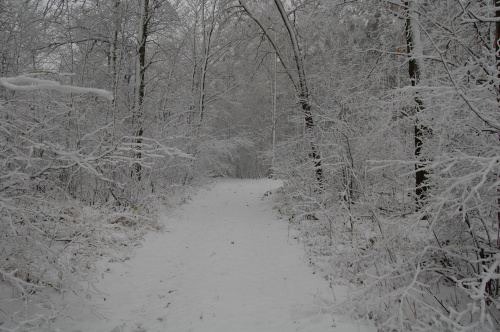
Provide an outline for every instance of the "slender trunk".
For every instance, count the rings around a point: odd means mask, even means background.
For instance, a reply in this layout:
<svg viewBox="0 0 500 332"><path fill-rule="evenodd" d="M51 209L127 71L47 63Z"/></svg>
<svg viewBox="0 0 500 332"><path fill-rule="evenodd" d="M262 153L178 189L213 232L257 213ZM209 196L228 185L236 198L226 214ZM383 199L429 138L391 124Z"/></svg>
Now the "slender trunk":
<svg viewBox="0 0 500 332"><path fill-rule="evenodd" d="M212 43L212 36L215 28L216 22L216 9L217 1L215 0L213 1L213 5L211 11L210 26L207 30L206 24L204 19L205 11L205 5L203 0L202 14L203 26L203 54L201 70L200 87L199 114L198 127L202 125L205 109L206 91L206 81L208 68L211 49Z"/></svg>
<svg viewBox="0 0 500 332"><path fill-rule="evenodd" d="M206 103L206 85L208 68L212 43L212 38L216 23L216 10L217 0L214 0L211 10L210 16L210 25L207 29L207 23L205 19L206 9L205 4L205 0L201 0L201 31L202 35L201 56L199 79L196 85L199 89L198 102L197 109L198 107L198 118L195 123L193 140L191 154L195 158L198 153L198 143L205 113ZM193 159L187 169L187 173L183 181L185 185L191 180L193 176L192 174L196 164L196 159ZM195 66L193 76L193 83L196 76L196 64ZM196 45L196 35L194 41L194 45Z"/></svg>
<svg viewBox="0 0 500 332"><path fill-rule="evenodd" d="M142 168L140 160L142 158L141 147L143 131L143 110L142 110L145 93L145 71L146 49L146 44L148 36L147 27L148 29L149 0L141 0L141 12L138 35L139 40L136 73L136 103L134 111L134 124L136 128L136 132L137 140L136 138L137 147L136 158L138 161L135 165L135 176L139 182L141 179Z"/></svg>
<svg viewBox="0 0 500 332"><path fill-rule="evenodd" d="M188 126L191 126L195 111L196 105L196 99L195 95L198 88L198 84L197 75L198 71L197 52L197 36L198 16L198 12L196 9L195 14L195 20L193 26L193 43L192 50L193 68L191 78L191 98L189 108L189 113L187 118L187 122Z"/></svg>
<svg viewBox="0 0 500 332"><path fill-rule="evenodd" d="M495 30L496 28L494 41L495 49L495 55L497 71L497 76L500 80L500 44L499 46L500 40L500 22L498 21L495 24ZM497 213L498 228L497 231L497 248L500 249L500 185L497 189L497 202L499 209ZM495 6L497 9L495 12L495 16L498 20L500 18L500 0L495 0ZM500 103L500 82L497 86L497 103ZM500 132L498 132L498 138L500 141ZM498 176L500 180L500 173Z"/></svg>
<svg viewBox="0 0 500 332"><path fill-rule="evenodd" d="M282 4L281 0L274 0L274 1L287 30L292 45L297 72L299 80L299 84L298 85L300 90L299 97L305 119L306 129L306 136L309 141L310 149L309 157L313 161L317 181L321 190L324 187L322 166L320 153L317 149L314 135L315 131L315 127L312 114L307 82L306 80L305 67L303 61L303 56L297 39L297 35Z"/></svg>
<svg viewBox="0 0 500 332"><path fill-rule="evenodd" d="M409 57L409 76L413 87L418 86L420 81L423 68L422 59L423 55L422 44L420 38L420 29L416 17L417 13L414 8L415 4L414 0L405 2L407 9L407 15L405 27L405 31L407 43L407 53ZM425 126L421 125L419 122L418 114L425 110L425 106L416 91L414 98L416 104L415 111L414 138L414 153L416 161L415 168L416 173L415 180L415 189L417 204L417 209L419 209L426 197L427 186L426 183L428 174L421 162L423 161L421 156L424 134L426 130Z"/></svg>
<svg viewBox="0 0 500 332"><path fill-rule="evenodd" d="M324 188L323 177L323 173L321 159L319 151L317 151L314 135L315 126L313 120L311 110L311 106L308 99L301 99L301 103L303 112L305 117L306 129L306 136L309 141L310 149L309 157L313 162L315 171L316 179L320 188L322 189Z"/></svg>
<svg viewBox="0 0 500 332"><path fill-rule="evenodd" d="M276 119L277 97L277 55L275 51L274 56L274 66L272 90L272 155L271 168L274 168L275 164L276 154ZM275 33L275 40L276 38L276 31Z"/></svg>
<svg viewBox="0 0 500 332"><path fill-rule="evenodd" d="M260 28L274 49L287 75L290 79L295 88L302 110L304 116L306 133L306 138L309 142L309 157L313 162L317 183L322 191L324 187L322 166L320 153L317 149L314 135L315 131L315 126L311 109L311 104L303 61L303 57L297 37L297 34L280 0L273 0L279 12L283 23L287 31L292 46L294 57L294 64L296 69L294 75L286 63L285 59L276 43L275 38L272 38L268 30L256 16L251 12L246 4L243 0L239 0L240 5L251 18ZM294 77L295 74L298 78L298 83Z"/></svg>
<svg viewBox="0 0 500 332"><path fill-rule="evenodd" d="M121 0L116 0L113 8L114 24L114 30L111 35L110 40L109 68L110 74L113 79L113 92L117 84L117 59L118 37L119 33L121 24L121 17L120 4Z"/></svg>
<svg viewBox="0 0 500 332"><path fill-rule="evenodd" d="M117 57L118 49L118 40L119 34L121 30L122 12L121 7L121 0L115 0L113 11L114 21L114 30L110 38L110 64L109 68L110 74L112 78L112 90L115 96L119 95L118 94L119 81L118 64L118 55ZM112 102L112 109L113 125L115 124L117 113L117 99L119 98L114 98ZM113 136L115 131L113 129Z"/></svg>
<svg viewBox="0 0 500 332"><path fill-rule="evenodd" d="M197 137L199 133L199 129L201 126L203 121L205 106L205 96L206 78L206 74L208 63L208 53L210 45L210 41L207 37L207 29L205 19L205 0L202 0L202 9L201 13L202 21L202 58L200 72L200 87L198 105L198 119L196 131ZM213 26L210 30L210 34L212 32Z"/></svg>

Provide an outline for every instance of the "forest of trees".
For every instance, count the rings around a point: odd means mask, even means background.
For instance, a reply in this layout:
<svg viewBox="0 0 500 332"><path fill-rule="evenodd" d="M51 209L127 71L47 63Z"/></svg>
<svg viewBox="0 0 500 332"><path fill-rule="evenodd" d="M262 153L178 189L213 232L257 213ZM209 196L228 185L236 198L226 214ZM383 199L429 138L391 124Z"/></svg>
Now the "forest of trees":
<svg viewBox="0 0 500 332"><path fill-rule="evenodd" d="M324 309L374 321L381 331L493 331L500 328L500 0L0 0L0 278L14 290L0 296L19 306L15 314L0 313L5 325L34 329L57 316L58 308L45 302L44 291L73 292L85 281L92 285L93 262L111 246L128 246L116 229L135 242L143 232L161 227L152 216L152 210L179 194L183 188L210 177L252 178L270 176L286 181L281 191L280 212L300 230L312 263L332 284L348 280L353 290L348 304ZM34 314L34 303L45 303L46 315Z"/></svg>

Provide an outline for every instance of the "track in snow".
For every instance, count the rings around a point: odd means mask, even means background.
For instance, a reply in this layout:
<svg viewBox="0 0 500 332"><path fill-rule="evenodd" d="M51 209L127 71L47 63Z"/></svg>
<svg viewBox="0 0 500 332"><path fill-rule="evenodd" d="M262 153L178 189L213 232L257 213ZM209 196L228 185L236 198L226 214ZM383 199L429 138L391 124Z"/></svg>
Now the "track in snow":
<svg viewBox="0 0 500 332"><path fill-rule="evenodd" d="M107 294L92 299L95 309L107 319L100 319L88 313L68 311L67 317L55 324L60 331L103 331L107 332L172 331L234 332L315 331L369 331L363 327L358 327L345 320L341 322L314 305L315 296L320 294L324 297L334 298L326 281L313 274L304 257L303 249L295 240L288 238L287 223L279 219L271 207L271 200L263 197L265 192L278 188L282 182L270 180L226 180L218 180L211 188L201 190L186 204L165 220L167 232L150 236L132 259L123 263L109 263L110 270L96 287Z"/></svg>

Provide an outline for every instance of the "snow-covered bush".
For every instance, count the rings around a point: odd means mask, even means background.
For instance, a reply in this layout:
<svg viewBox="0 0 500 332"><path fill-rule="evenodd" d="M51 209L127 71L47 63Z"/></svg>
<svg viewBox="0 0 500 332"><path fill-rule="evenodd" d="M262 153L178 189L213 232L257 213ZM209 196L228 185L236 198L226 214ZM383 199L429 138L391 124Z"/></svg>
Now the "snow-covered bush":
<svg viewBox="0 0 500 332"><path fill-rule="evenodd" d="M324 169L324 191L316 191L311 164L304 173L303 163L282 163L278 173L287 179L281 211L300 228L313 262L332 283L347 280L352 288L350 299L329 310L338 310L375 321L381 331L495 331L500 328L499 217L499 143L498 32L499 26L492 23L498 12L493 1L427 1L411 0L398 3L390 1L368 1L351 6L334 5L324 18L344 14L331 36L332 40L349 26L355 39L349 49L341 45L329 54L337 61L329 68L318 61L331 75L325 75L323 86L335 86L329 96L320 95L316 117L322 119L317 133ZM416 180L416 172L425 172L424 182ZM354 24L361 19L365 20L363 24ZM344 79L335 81L335 74Z"/></svg>
<svg viewBox="0 0 500 332"><path fill-rule="evenodd" d="M0 83L10 89L7 100L0 104L0 232L0 282L2 323L0 330L37 330L49 320L55 317L62 308L54 299L62 298L68 291L82 298L96 291L92 286L96 274L95 262L99 259L124 260L130 254L128 249L138 244L145 231L156 231L163 228L154 215L158 199L165 200L138 190L127 190L126 186L134 186L134 181L129 175L133 149L125 136L112 139L113 127L111 123L101 122L104 118L98 114L106 107L107 101L94 95L112 98L106 91L62 85L57 82L23 76L14 78L0 78ZM143 153L141 162L144 167L154 167L154 160L182 154L177 150L165 147L153 140L144 139L141 148ZM90 91L93 95L81 95ZM48 93L42 90L56 90Z"/></svg>

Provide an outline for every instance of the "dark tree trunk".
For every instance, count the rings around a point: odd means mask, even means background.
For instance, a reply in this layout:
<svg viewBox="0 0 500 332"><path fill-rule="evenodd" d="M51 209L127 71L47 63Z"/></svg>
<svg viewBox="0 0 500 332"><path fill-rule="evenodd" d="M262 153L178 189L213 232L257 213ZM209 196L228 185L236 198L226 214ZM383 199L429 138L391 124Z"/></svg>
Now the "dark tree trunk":
<svg viewBox="0 0 500 332"><path fill-rule="evenodd" d="M314 136L315 126L312 114L304 63L303 62L304 57L300 49L296 31L294 29L284 8L281 0L274 0L276 6L279 12L283 22L287 30L293 50L296 69L299 81L296 85L298 89L300 101L304 115L307 138L309 141L310 148L309 157L313 162L317 181L320 189L324 189L323 175L320 152L317 149Z"/></svg>
<svg viewBox="0 0 500 332"><path fill-rule="evenodd" d="M302 109L304 113L306 126L306 131L308 138L310 141L310 153L309 157L314 163L316 179L321 189L323 187L323 174L320 153L317 151L315 142L314 141L314 130L315 126L311 112L311 107L307 99L303 99L301 103L302 105Z"/></svg>
<svg viewBox="0 0 500 332"><path fill-rule="evenodd" d="M415 191L418 211L426 197L427 186L426 182L428 178L428 174L421 162L423 161L421 155L424 135L427 130L424 126L419 123L418 114L424 111L425 107L417 92L416 91L414 98L416 104L415 109L414 140L414 153L416 161L415 168L416 173L415 178ZM415 52L415 42L413 37L414 31L412 30L418 27L413 26L411 20L411 15L415 15L415 12L412 12L410 2L405 2L407 13L405 28L406 39L407 43L407 53L409 57L409 75L412 87L418 86L421 74L421 69L417 60Z"/></svg>
<svg viewBox="0 0 500 332"><path fill-rule="evenodd" d="M145 95L145 82L146 60L146 44L148 36L148 26L149 4L149 0L141 0L141 18L138 36L139 40L138 51L138 58L136 72L136 84L137 94L136 103L134 111L134 124L137 128L135 133L137 137L136 141L137 145L136 159L139 160L135 165L135 175L138 181L140 181L142 176L142 168L140 160L142 156L141 149L142 137L144 129L143 126L143 112L142 108Z"/></svg>

